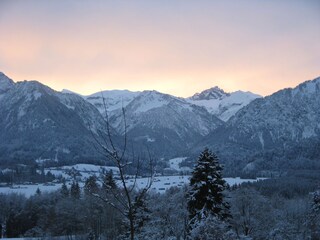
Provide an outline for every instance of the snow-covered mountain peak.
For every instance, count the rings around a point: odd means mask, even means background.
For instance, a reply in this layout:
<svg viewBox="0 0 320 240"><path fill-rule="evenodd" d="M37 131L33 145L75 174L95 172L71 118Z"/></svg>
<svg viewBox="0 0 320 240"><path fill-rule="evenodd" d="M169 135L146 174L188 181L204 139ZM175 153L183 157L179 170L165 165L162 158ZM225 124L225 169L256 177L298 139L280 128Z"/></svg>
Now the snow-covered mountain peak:
<svg viewBox="0 0 320 240"><path fill-rule="evenodd" d="M22 89L26 92L34 93L35 92L40 92L44 93L45 92L52 95L53 93L54 95L55 91L47 86L35 80L29 80L31 81L23 80L25 81L17 82L17 86L21 89Z"/></svg>
<svg viewBox="0 0 320 240"><path fill-rule="evenodd" d="M139 98L140 97L151 99L167 100L171 98L175 98L174 97L168 94L157 92L159 91L153 90L146 90L144 91L139 94Z"/></svg>
<svg viewBox="0 0 320 240"><path fill-rule="evenodd" d="M138 95L141 92L134 92L127 90L104 90L106 91L102 91L86 96L86 98L98 97L110 98L130 98L130 97Z"/></svg>
<svg viewBox="0 0 320 240"><path fill-rule="evenodd" d="M25 81L18 82L16 83L15 94L18 98L22 96L24 96L26 101L38 100L38 99L44 95L54 95L55 93L55 91L47 86L39 82L34 80L30 81L24 80Z"/></svg>
<svg viewBox="0 0 320 240"><path fill-rule="evenodd" d="M215 87L210 89L206 90L199 94L187 99L190 103L204 107L208 110L207 111L221 119L221 120L226 121L234 115L235 113L255 99L261 97L261 96L250 92L238 91L230 93L225 93L221 88Z"/></svg>
<svg viewBox="0 0 320 240"><path fill-rule="evenodd" d="M88 96L83 97L100 111L100 113L104 113L105 109L103 101L104 102L105 100L106 107L108 111L108 112L117 110L127 106L134 98L140 94L140 92L134 92L127 90L105 90L107 91L103 91L92 94Z"/></svg>
<svg viewBox="0 0 320 240"><path fill-rule="evenodd" d="M222 99L225 97L229 96L229 93L227 93L222 89L217 86L216 86L209 89L205 90L200 93L197 93L191 97L189 98L192 100L205 100L218 99Z"/></svg>
<svg viewBox="0 0 320 240"><path fill-rule="evenodd" d="M151 90L147 90L142 92L135 98L130 107L136 113L146 112L152 109L158 108L168 104L168 103L174 99L176 98L167 94L164 94L154 90L150 91Z"/></svg>
<svg viewBox="0 0 320 240"><path fill-rule="evenodd" d="M7 91L14 86L14 82L4 74L5 73L0 72L0 94L5 92Z"/></svg>
<svg viewBox="0 0 320 240"><path fill-rule="evenodd" d="M60 92L62 93L69 94L73 94L81 96L81 95L77 93L67 89L64 89Z"/></svg>

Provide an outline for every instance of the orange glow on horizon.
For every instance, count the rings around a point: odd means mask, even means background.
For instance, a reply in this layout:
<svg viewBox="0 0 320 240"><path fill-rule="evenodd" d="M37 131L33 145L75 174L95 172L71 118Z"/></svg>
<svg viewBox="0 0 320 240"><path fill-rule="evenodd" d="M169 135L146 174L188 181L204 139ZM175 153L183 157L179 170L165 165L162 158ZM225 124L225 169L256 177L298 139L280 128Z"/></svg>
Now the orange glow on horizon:
<svg viewBox="0 0 320 240"><path fill-rule="evenodd" d="M218 86L228 92L239 90L250 91L264 96L287 87L293 87L304 81L318 77L320 73L320 18L319 14L320 3L315 1L310 3L294 2L288 0L280 2L276 1L254 3L245 0L241 4L237 1L226 2L201 0L198 4L181 1L168 2L164 4L147 1L142 1L136 4L126 1L122 3L94 0L95 4L84 1L68 1L61 3L53 1L5 1L0 2L0 27L4 34L0 34L0 70L15 81L28 80L37 80L57 90L67 89L85 95L103 90L126 89L134 91L155 90L177 96L186 97L214 86Z"/></svg>

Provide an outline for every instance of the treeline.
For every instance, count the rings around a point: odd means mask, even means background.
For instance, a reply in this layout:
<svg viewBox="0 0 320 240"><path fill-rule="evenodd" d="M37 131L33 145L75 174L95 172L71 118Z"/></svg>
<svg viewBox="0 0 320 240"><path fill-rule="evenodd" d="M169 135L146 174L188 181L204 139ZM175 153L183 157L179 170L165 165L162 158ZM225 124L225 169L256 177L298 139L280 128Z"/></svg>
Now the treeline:
<svg viewBox="0 0 320 240"><path fill-rule="evenodd" d="M13 184L32 183L43 183L50 182L56 179L56 177L50 172L45 173L44 168L40 167L36 164L31 165L17 164L12 166L1 171L0 169L0 183L4 183L9 185Z"/></svg>
<svg viewBox="0 0 320 240"><path fill-rule="evenodd" d="M127 239L127 219L109 205L96 196L106 199L114 196L111 191L116 190L121 192L114 183L110 176L104 179L104 184L99 183L95 177L89 178L82 190L75 182L69 188L65 184L58 192L46 193L38 191L35 195L29 198L16 194L0 195L0 219L3 237L37 237L60 236L81 236L85 239ZM232 239L314 239L311 234L316 234L320 227L319 214L314 216L314 196L310 193L315 191L316 184L312 185L313 189L301 191L306 185L302 178L297 178L261 181L256 183L244 184L230 188L225 193L226 199L229 203L232 217L230 221L230 230L234 234ZM182 188L172 188L162 195L151 191L143 202L144 206L142 211L137 212L136 231L136 239L187 239L189 214L187 208L187 194L190 188L186 186Z"/></svg>
<svg viewBox="0 0 320 240"><path fill-rule="evenodd" d="M98 193L102 196L107 196L106 188L101 188L97 182L95 177L90 177L82 190L75 181L69 188L66 184L62 185L61 189L55 192L42 192L38 189L33 197L27 198L22 195L14 194L5 195L0 193L0 220L3 237L38 237L61 236L83 236L86 240L90 235L92 239L102 235L108 239L115 239L123 229L121 229L122 223L122 218L113 208L105 204L99 199L91 194Z"/></svg>

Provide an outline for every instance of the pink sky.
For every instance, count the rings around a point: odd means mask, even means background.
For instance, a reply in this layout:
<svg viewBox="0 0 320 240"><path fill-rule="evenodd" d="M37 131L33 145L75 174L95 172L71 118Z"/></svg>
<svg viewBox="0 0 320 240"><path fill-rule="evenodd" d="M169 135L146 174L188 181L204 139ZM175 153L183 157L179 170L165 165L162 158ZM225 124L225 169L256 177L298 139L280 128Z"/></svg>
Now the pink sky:
<svg viewBox="0 0 320 240"><path fill-rule="evenodd" d="M128 1L101 1L69 0L63 1L5 0L0 2L0 70L16 81L27 80L37 80L57 90L65 88L83 94L87 94L108 89L121 89L138 90L153 89L163 92L186 97L200 91L217 85L227 91L244 90L266 95L286 87L292 87L304 81L320 76L320 1L273 0L267 1L256 0L230 1L202 1L174 0L152 1L148 0Z"/></svg>

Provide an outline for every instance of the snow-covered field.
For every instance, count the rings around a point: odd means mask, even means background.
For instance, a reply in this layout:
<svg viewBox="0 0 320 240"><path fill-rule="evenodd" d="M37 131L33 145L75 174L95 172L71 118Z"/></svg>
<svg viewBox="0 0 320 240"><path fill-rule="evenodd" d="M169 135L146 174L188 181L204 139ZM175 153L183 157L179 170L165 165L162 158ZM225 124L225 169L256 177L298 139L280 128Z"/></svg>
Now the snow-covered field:
<svg viewBox="0 0 320 240"><path fill-rule="evenodd" d="M0 192L5 194L14 193L24 194L25 196L29 197L35 194L38 187L41 192L49 192L57 190L61 188L62 184L58 183L59 184L53 184L47 185L49 184L19 185L15 185L11 187L0 187ZM151 191L159 193L163 193L171 187L181 187L185 184L189 183L190 176L158 176L153 179L153 182L151 187ZM224 178L229 185L240 184L244 182L253 182L264 179L251 179L229 178ZM150 180L149 178L138 178L136 181L136 189L140 189L146 186ZM127 181L128 185L134 185L134 179L128 179ZM83 187L84 183L83 182L79 182L80 187ZM71 182L67 182L67 184L70 188ZM120 187L120 182L119 185Z"/></svg>
<svg viewBox="0 0 320 240"><path fill-rule="evenodd" d="M151 188L151 190L159 193L163 193L168 189L171 187L181 187L186 184L189 184L191 176L162 176L154 178ZM236 178L224 178L225 181L231 186L235 185L236 184L240 184L244 182L255 182L260 180L264 180L266 178L248 179L242 179L238 177ZM145 187L148 183L149 179L147 178L139 178L141 179L137 179L136 185L138 189L141 188ZM131 180L127 183L129 183L129 185L135 181Z"/></svg>
<svg viewBox="0 0 320 240"><path fill-rule="evenodd" d="M77 181L84 181L90 176L94 175L98 176L103 173L105 172L112 171L115 176L119 172L118 168L110 166L102 166L90 164L74 164L76 165L69 166L65 166L53 168L47 168L45 169L45 173L50 172L57 177L61 176L65 178L67 180L72 180L76 177ZM77 173L76 175L74 174Z"/></svg>
<svg viewBox="0 0 320 240"><path fill-rule="evenodd" d="M182 170L182 168L178 165L188 157L179 157L177 158L171 159L169 160L169 164L170 168L175 170L178 171ZM188 169L190 169L189 167Z"/></svg>
<svg viewBox="0 0 320 240"><path fill-rule="evenodd" d="M71 166L65 166L54 168L46 168L45 173L49 172L49 171L57 177L61 176L66 179L67 186L70 186L74 180L78 181L81 188L83 188L86 179L94 175L98 178L103 174L111 170L116 178L119 172L116 167L106 166L101 166L89 164L76 164ZM0 193L8 194L13 193L23 194L28 197L34 195L39 187L41 192L48 192L55 191L61 188L62 183L51 183L47 184L23 184L11 186L0 187ZM159 193L163 193L171 187L181 187L186 184L189 184L190 176L188 175L176 175L174 176L158 176L154 177L152 182L151 191ZM180 163L186 159L186 157L177 157L179 158L170 159L169 164L170 168L179 172L190 172L191 169L187 167L180 167ZM126 180L128 185L132 186L135 182L136 189L141 189L150 183L150 178L136 178L136 183L134 178ZM262 178L258 179L225 178L226 182L230 185L240 184L244 182L252 182L262 180ZM121 187L120 180L117 184ZM97 183L101 185L99 181Z"/></svg>
<svg viewBox="0 0 320 240"><path fill-rule="evenodd" d="M41 184L34 184L32 185L15 185L11 187L0 187L0 193L6 194L15 193L22 194L26 196L27 197L29 197L35 194L37 190L37 188L39 188L41 192L49 192L57 190L60 188L61 188L62 184L45 185Z"/></svg>

